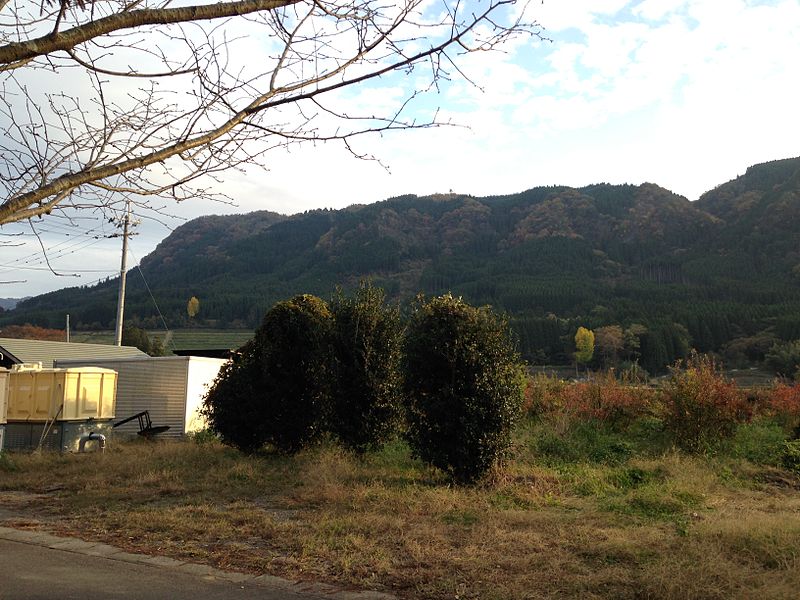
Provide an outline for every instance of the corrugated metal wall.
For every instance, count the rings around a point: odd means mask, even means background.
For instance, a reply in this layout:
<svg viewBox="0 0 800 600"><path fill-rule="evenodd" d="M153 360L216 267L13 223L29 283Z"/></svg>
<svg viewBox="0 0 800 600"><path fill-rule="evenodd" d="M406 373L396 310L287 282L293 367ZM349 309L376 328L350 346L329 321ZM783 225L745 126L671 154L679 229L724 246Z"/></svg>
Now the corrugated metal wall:
<svg viewBox="0 0 800 600"><path fill-rule="evenodd" d="M154 426L168 425L170 429L158 437L181 437L184 433L187 361L142 359L134 361L120 361L118 371L116 422L144 410L148 410ZM115 431L134 434L138 431L138 423L132 422L119 427Z"/></svg>
<svg viewBox="0 0 800 600"><path fill-rule="evenodd" d="M186 433L187 423L191 430L202 428L203 423L196 418L196 412L202 400L207 385L213 380L225 360L193 357L150 357L138 359L89 361L58 361L58 366L67 367L94 365L114 370L118 372L115 418L115 423L144 410L149 411L153 426L170 426L169 430L158 436L165 438L178 438ZM137 420L115 428L114 433L136 434L139 429Z"/></svg>
<svg viewBox="0 0 800 600"><path fill-rule="evenodd" d="M52 368L55 362L63 360L81 360L81 361L106 359L147 358L146 354L135 347L98 344L73 343L18 339L0 338L0 348L5 350L4 354L12 356L22 362L41 362L44 368ZM6 356L9 362L15 362Z"/></svg>
<svg viewBox="0 0 800 600"><path fill-rule="evenodd" d="M184 435L184 425L186 394L186 380L188 365L188 358L180 357L167 357L165 358L144 358L140 359L91 361L94 365L112 369L118 372L115 418L116 422L145 410L149 411L153 426L169 425L170 429L158 437L175 438ZM114 433L136 434L139 429L137 420L115 428ZM58 361L59 366L76 366L79 361Z"/></svg>

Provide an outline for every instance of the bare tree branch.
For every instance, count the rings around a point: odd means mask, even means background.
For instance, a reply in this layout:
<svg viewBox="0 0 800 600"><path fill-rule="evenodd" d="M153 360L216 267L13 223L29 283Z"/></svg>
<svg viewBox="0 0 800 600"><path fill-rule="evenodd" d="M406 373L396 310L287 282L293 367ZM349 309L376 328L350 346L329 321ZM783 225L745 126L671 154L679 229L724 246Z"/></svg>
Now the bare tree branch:
<svg viewBox="0 0 800 600"><path fill-rule="evenodd" d="M352 146L356 136L452 124L433 109L425 120L408 115L425 91L438 91L440 84L457 75L475 86L464 63L465 55L496 50L518 35L541 37L540 26L524 21L524 9L513 0L473 0L468 13L461 3L431 7L427 0L407 0L394 4L376 0L242 0L173 8L170 0L95 0L84 9L59 0L58 9L44 15L0 1L11 13L0 20L0 225L87 208L112 211L125 198L179 200L194 198L222 199L220 180L226 170L266 164L264 156L295 144L337 142L354 156L373 161L375 157ZM354 101L348 90L370 85L409 85L411 73L421 66L427 82L416 77L404 97L380 114Z"/></svg>
<svg viewBox="0 0 800 600"><path fill-rule="evenodd" d="M218 19L245 15L256 12L272 10L298 2L300 0L238 0L240 1L175 8L144 9L122 12L60 32L54 29L50 34L31 40L0 46L0 64L10 64L62 50L71 49L90 40L121 30L143 27L149 25L162 25Z"/></svg>

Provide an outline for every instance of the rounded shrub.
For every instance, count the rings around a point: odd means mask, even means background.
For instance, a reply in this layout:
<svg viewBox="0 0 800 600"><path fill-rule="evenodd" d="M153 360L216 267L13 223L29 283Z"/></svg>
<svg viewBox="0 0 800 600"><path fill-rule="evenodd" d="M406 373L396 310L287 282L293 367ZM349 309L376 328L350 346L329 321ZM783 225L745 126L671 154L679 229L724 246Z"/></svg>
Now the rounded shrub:
<svg viewBox="0 0 800 600"><path fill-rule="evenodd" d="M369 283L362 283L354 296L346 297L340 292L335 296L331 304L333 319L332 347L333 361L333 387L331 401L330 429L343 446L359 454L381 447L396 433L402 410L401 368L402 350L402 327L399 309L385 306L385 292Z"/></svg>
<svg viewBox="0 0 800 600"><path fill-rule="evenodd" d="M266 441L266 432L263 426L264 416L259 393L259 384L260 374L255 364L255 346L252 340L246 344L233 356L232 360L223 366L204 399L203 414L207 420L209 429L217 435L224 443L249 453L258 450Z"/></svg>
<svg viewBox="0 0 800 600"><path fill-rule="evenodd" d="M417 299L407 333L405 348L405 392L407 407L407 437L415 455L450 474L456 482L469 483L479 479L501 459L510 447L512 429L521 409L525 384L525 369L510 339L507 322L493 313L489 307L476 308L449 294L425 301L421 297Z"/></svg>
<svg viewBox="0 0 800 600"><path fill-rule="evenodd" d="M245 451L254 451L269 442L281 452L295 453L316 440L324 430L329 401L329 346L331 315L325 301L310 295L301 295L276 304L265 316L252 341L243 348L242 355L222 372L206 397L205 410L210 426L223 440Z"/></svg>
<svg viewBox="0 0 800 600"><path fill-rule="evenodd" d="M266 315L254 338L257 349L257 362L261 377L263 403L267 441L283 452L296 452L315 441L324 430L329 401L329 347L331 324L331 314L326 303L318 297L304 294L276 304Z"/></svg>

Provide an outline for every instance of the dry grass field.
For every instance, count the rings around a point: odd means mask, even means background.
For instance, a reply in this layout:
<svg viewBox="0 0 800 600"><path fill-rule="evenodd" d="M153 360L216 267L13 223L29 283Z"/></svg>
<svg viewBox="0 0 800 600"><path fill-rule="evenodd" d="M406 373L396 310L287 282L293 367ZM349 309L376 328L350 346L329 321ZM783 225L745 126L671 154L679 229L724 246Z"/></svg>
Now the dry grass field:
<svg viewBox="0 0 800 600"><path fill-rule="evenodd" d="M290 458L267 453L249 457L204 438L180 443L112 442L104 455L0 454L0 501L22 516L8 522L15 527L44 529L122 546L131 550L203 562L229 570L262 573L390 591L404 598L470 598L493 599L552 598L705 598L797 598L800 593L800 476L752 457L775 440L775 427L752 425L715 456L691 456L674 450L653 424L642 421L623 436L591 425L566 432L533 420L518 430L514 453L501 473L479 487L453 487L439 474L413 459L401 441L361 460L328 444Z"/></svg>

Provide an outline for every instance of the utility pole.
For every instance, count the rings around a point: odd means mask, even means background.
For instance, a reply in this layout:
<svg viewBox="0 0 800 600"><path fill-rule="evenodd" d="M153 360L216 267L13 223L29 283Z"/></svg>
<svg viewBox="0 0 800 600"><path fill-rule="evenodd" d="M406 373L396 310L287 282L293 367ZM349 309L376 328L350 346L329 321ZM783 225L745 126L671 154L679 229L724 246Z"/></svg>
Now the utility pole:
<svg viewBox="0 0 800 600"><path fill-rule="evenodd" d="M130 214L130 200L127 200L125 215L123 221L123 235L122 252L120 272L120 278L116 322L115 345L121 347L125 296L127 263L127 247L129 234Z"/></svg>
<svg viewBox="0 0 800 600"><path fill-rule="evenodd" d="M67 312L66 317L66 342L70 342L70 316Z"/></svg>

